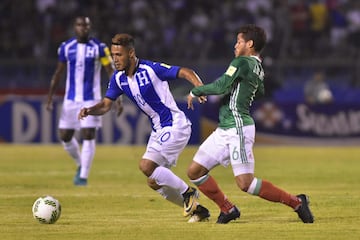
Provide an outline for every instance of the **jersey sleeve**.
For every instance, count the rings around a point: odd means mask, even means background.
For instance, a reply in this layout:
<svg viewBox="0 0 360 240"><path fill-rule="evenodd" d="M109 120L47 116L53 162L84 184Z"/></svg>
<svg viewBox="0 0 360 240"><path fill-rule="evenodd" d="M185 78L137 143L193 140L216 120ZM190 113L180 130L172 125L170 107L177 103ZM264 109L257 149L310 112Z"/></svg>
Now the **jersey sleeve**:
<svg viewBox="0 0 360 240"><path fill-rule="evenodd" d="M264 95L265 97L265 89L263 80L260 80L258 88L255 95L255 99L259 99L263 97Z"/></svg>
<svg viewBox="0 0 360 240"><path fill-rule="evenodd" d="M65 63L67 60L65 54L65 42L64 42L59 46L58 51L58 60L61 62Z"/></svg>
<svg viewBox="0 0 360 240"><path fill-rule="evenodd" d="M178 66L174 66L163 63L155 62L153 62L152 67L154 70L157 76L163 81L173 80L178 78L178 73L180 69L180 67Z"/></svg>
<svg viewBox="0 0 360 240"><path fill-rule="evenodd" d="M106 97L114 101L121 95L123 94L123 90L119 87L116 81L116 73L118 72L115 72L112 76L109 82L107 90L105 94L105 98Z"/></svg>
<svg viewBox="0 0 360 240"><path fill-rule="evenodd" d="M104 43L100 43L99 57L100 57L101 64L104 66L108 65L112 63L112 60L109 48Z"/></svg>
<svg viewBox="0 0 360 240"><path fill-rule="evenodd" d="M192 93L197 96L214 95L219 95L226 94L230 92L235 81L238 81L239 75L241 75L239 62L238 60L234 59L229 66L224 74L219 78L213 82L212 83L201 86L196 87L191 90Z"/></svg>

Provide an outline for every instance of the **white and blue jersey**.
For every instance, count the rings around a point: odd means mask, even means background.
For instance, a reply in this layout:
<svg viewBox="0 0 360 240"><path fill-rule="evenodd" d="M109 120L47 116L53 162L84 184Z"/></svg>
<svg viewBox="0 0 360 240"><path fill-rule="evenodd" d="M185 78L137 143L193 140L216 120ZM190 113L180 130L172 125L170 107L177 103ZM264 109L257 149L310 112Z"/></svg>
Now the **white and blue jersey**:
<svg viewBox="0 0 360 240"><path fill-rule="evenodd" d="M101 100L101 65L106 65L111 64L110 52L108 48L105 44L94 38L92 38L86 43L79 43L76 38L72 38L61 44L58 50L58 60L67 64L67 74L65 94L64 99L79 102L93 100Z"/></svg>
<svg viewBox="0 0 360 240"><path fill-rule="evenodd" d="M148 116L151 122L153 130L156 131L168 126L182 126L191 124L184 113L178 107L170 91L169 86L167 81L176 79L180 68L179 66L170 66L166 64L140 59L133 77L128 77L125 73L125 71L118 71L114 73L109 83L105 97L115 101L120 95L125 94Z"/></svg>

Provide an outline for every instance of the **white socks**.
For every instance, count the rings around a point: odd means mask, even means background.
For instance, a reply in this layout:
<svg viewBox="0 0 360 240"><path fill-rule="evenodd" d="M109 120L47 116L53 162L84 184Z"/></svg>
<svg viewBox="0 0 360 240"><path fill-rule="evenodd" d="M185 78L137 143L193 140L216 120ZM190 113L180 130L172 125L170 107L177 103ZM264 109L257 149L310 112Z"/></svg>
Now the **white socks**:
<svg viewBox="0 0 360 240"><path fill-rule="evenodd" d="M62 142L64 148L68 153L74 160L78 167L79 166L81 165L81 163L80 149L77 139L73 137L70 142Z"/></svg>
<svg viewBox="0 0 360 240"><path fill-rule="evenodd" d="M64 148L75 161L77 165L77 166L81 166L80 177L80 178L84 178L87 179L89 175L90 169L91 168L95 153L96 142L95 139L89 140L83 140L81 154L80 152L80 148L78 142L75 137L73 137L70 142L62 142Z"/></svg>
<svg viewBox="0 0 360 240"><path fill-rule="evenodd" d="M95 139L91 140L83 140L82 146L81 157L81 165L80 178L82 178L87 179L92 165L95 153L95 149L96 145Z"/></svg>
<svg viewBox="0 0 360 240"><path fill-rule="evenodd" d="M183 197L178 190L172 188L167 186L162 186L160 189L156 190L160 195L161 195L167 200L181 207L183 207Z"/></svg>
<svg viewBox="0 0 360 240"><path fill-rule="evenodd" d="M157 190L164 198L172 202L177 205L182 206L183 206L183 198L182 193L186 192L187 188L188 190L188 185L180 178L173 173L170 169L160 166L158 167L157 167L149 178L154 179L155 181L161 188Z"/></svg>

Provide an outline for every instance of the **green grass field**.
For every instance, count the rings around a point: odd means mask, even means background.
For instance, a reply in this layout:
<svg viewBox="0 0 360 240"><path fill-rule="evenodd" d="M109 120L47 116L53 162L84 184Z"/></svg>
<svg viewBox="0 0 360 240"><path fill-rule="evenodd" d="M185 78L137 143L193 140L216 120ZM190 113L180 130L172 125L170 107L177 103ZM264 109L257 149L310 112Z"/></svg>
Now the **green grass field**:
<svg viewBox="0 0 360 240"><path fill-rule="evenodd" d="M204 196L200 198L201 203L208 207L212 215L209 222L189 224L186 218L182 217L182 209L164 200L146 185L146 179L138 169L138 162L145 148L141 146L134 147L98 145L88 187L73 187L72 180L76 166L60 145L0 145L0 240L15 239L53 239L70 240L84 239L88 240L127 239L197 239L317 239L360 239L360 233L360 147L294 147L256 146L254 150L256 159L256 176L266 179L294 194L307 193L310 197L312 210L315 216L315 224L303 224L292 210L286 206L278 203L272 203L244 193L237 188L230 168L217 167L212 173L228 197L241 208L241 218L226 225L215 224L219 212L216 205ZM52 195L60 201L62 206L62 215L56 224L50 225L39 224L33 219L31 209L33 203L39 196ZM196 147L188 147L181 156L177 167L172 169L187 181L185 173L195 151Z"/></svg>

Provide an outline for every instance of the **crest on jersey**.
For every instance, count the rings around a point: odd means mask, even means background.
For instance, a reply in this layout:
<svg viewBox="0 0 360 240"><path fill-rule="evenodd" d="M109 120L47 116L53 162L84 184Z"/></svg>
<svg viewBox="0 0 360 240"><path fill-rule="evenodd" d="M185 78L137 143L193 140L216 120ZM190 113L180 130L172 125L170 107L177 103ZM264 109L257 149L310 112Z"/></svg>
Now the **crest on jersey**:
<svg viewBox="0 0 360 240"><path fill-rule="evenodd" d="M136 73L135 78L136 76L136 80L137 80L140 87L144 86L150 83L150 78L147 73L146 71L144 71Z"/></svg>
<svg viewBox="0 0 360 240"><path fill-rule="evenodd" d="M93 58L95 55L95 49L93 47L89 46L87 46L86 49L86 58Z"/></svg>
<svg viewBox="0 0 360 240"><path fill-rule="evenodd" d="M232 77L235 72L236 72L237 68L231 65L230 65L226 71L225 74L231 77Z"/></svg>

